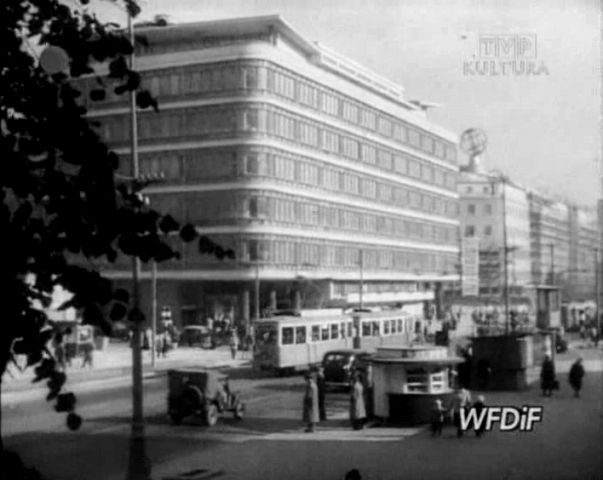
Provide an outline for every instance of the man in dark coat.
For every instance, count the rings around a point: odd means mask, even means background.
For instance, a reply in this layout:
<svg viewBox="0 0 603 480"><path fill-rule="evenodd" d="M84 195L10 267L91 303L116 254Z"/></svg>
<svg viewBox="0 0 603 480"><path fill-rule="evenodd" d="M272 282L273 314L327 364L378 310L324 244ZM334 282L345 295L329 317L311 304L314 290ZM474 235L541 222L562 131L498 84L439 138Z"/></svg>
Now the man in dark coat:
<svg viewBox="0 0 603 480"><path fill-rule="evenodd" d="M584 368L582 364L582 358L578 358L573 364L570 370L569 375L569 382L571 386L574 391L574 397L578 398L580 396L580 392L582 385L582 380L585 374Z"/></svg>
<svg viewBox="0 0 603 480"><path fill-rule="evenodd" d="M555 366L550 356L546 355L542 365L540 377L541 381L541 389L544 396L552 396L552 392L555 388L556 380Z"/></svg>
<svg viewBox="0 0 603 480"><path fill-rule="evenodd" d="M318 390L314 378L311 374L307 374L305 378L306 380L306 387L303 404L303 422L307 424L306 432L313 432L316 425L319 421L318 394Z"/></svg>
<svg viewBox="0 0 603 480"><path fill-rule="evenodd" d="M481 413L485 407L485 400L484 396L478 394L476 402L473 404L472 408L475 409L475 410L479 419ZM476 428L475 433L476 437L481 437L484 431L484 424L483 421L479 428Z"/></svg>
<svg viewBox="0 0 603 480"><path fill-rule="evenodd" d="M436 399L432 408L431 414L432 418L431 426L432 436L441 436L445 419L446 410L445 410L440 399Z"/></svg>
<svg viewBox="0 0 603 480"><path fill-rule="evenodd" d="M456 393L452 400L451 404L450 411L452 415L452 419L453 423L457 429L457 437L462 437L464 432L461 427L460 414L460 410L469 408L471 404L471 395L469 391L464 388L460 388Z"/></svg>
<svg viewBox="0 0 603 480"><path fill-rule="evenodd" d="M321 366L317 369L316 382L318 393L318 398L319 418L321 422L326 420L326 413L325 400L326 388L324 372L324 368Z"/></svg>

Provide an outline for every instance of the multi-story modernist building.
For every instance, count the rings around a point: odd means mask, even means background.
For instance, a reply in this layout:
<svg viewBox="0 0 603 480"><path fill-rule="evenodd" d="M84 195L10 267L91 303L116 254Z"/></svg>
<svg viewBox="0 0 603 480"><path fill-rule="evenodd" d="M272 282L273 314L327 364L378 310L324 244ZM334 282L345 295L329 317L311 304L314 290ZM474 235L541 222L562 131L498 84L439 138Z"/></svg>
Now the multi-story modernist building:
<svg viewBox="0 0 603 480"><path fill-rule="evenodd" d="M532 303L536 300L536 290L560 290L560 300L568 304L592 302L596 295L596 250L600 238L596 212L551 198L493 174L485 173L479 169L479 164L472 161L468 167L462 167L459 182L461 232L464 238L479 237L479 295L486 300L501 299L504 292L504 263L505 225L506 234L509 295L512 301L518 298L529 298Z"/></svg>
<svg viewBox="0 0 603 480"><path fill-rule="evenodd" d="M567 282L568 274L577 267L571 264L570 246L572 234L570 215L571 208L565 203L551 199L536 192L529 192L530 206L530 216L532 247L532 269L533 281L537 284L558 285L562 287ZM562 294L562 300L568 300L567 288L561 288Z"/></svg>
<svg viewBox="0 0 603 480"><path fill-rule="evenodd" d="M182 250L182 258L159 266L160 304L172 306L177 320L181 313L185 324L206 315L230 315L243 321L252 318L257 308L307 308L358 304L362 284L364 303L396 302L420 312L423 301L433 300L437 284L458 279L457 137L429 121L422 109L405 100L402 88L345 58L306 40L279 17L271 16L143 29L148 44L138 54L137 69L160 103L160 113L140 112L138 117L141 172L164 172L166 182L147 191L153 207L196 224L199 232L236 251L236 260L221 261L199 254L194 246L175 245ZM88 106L102 123L102 135L122 156L124 173L128 173L129 113L121 97L111 97ZM111 274L124 280L128 276L126 259ZM259 295L254 295L254 283L260 281Z"/></svg>
<svg viewBox="0 0 603 480"><path fill-rule="evenodd" d="M596 288L597 258L599 246L599 232L597 214L595 209L589 210L572 206L570 210L570 268L565 277L566 281L562 283L567 290L567 296L570 300L578 302L594 301L597 293ZM561 276L561 281L565 278Z"/></svg>
<svg viewBox="0 0 603 480"><path fill-rule="evenodd" d="M460 197L460 218L462 235L466 238L479 237L479 293L481 297L500 298L504 291L504 251L506 242L507 255L509 295L514 298L526 296L526 287L531 284L531 257L529 205L525 190L500 176L481 172L477 169L465 169L459 177L458 190Z"/></svg>

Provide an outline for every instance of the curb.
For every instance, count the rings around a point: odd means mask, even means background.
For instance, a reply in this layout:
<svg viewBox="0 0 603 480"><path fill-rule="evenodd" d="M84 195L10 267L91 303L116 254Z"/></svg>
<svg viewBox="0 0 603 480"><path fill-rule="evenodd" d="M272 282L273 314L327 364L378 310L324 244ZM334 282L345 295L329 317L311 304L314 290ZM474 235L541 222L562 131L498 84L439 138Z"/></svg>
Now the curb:
<svg viewBox="0 0 603 480"><path fill-rule="evenodd" d="M95 369L70 369L66 371L68 381L70 385L78 385L95 381L115 379L132 375L132 366L116 366L112 367ZM37 383L32 382L34 376L33 369L28 369L28 377L12 378L6 373L2 382L2 394L23 392L35 390L46 390L46 382L43 380ZM143 376L151 373L156 374L164 372L171 369L197 367L201 367L199 359L189 360L181 360L175 359L172 364L160 364L153 367L145 363L143 367ZM204 362L203 367L211 369L218 368L235 367L239 367L249 363L249 360L238 360L234 364L231 360L217 360Z"/></svg>
<svg viewBox="0 0 603 480"><path fill-rule="evenodd" d="M86 383L89 381L103 380L111 378L119 378L131 374L131 367L113 367L108 369L73 371L67 371L67 377L69 382L75 384ZM46 389L45 381L35 382L28 378L21 378L17 379L4 380L2 383L2 393L15 393L36 390Z"/></svg>
<svg viewBox="0 0 603 480"><path fill-rule="evenodd" d="M93 391L99 389L108 384L126 382L131 381L132 367L118 367L111 369L95 371L92 379L90 374L86 377L74 378L67 373L67 378L69 389L76 389L88 391ZM4 383L1 396L3 402L9 402L17 400L25 400L29 398L36 398L43 392L47 390L46 382L42 381L35 383L31 383L31 381L24 381L16 388L7 388ZM161 377L166 375L168 370L174 369L195 367L199 366L197 362L184 362L171 365L164 365L143 371L143 380L147 380ZM245 361L241 362L234 365L230 362L226 361L218 361L202 367L209 369L217 369L229 367L238 367L243 366L249 362Z"/></svg>

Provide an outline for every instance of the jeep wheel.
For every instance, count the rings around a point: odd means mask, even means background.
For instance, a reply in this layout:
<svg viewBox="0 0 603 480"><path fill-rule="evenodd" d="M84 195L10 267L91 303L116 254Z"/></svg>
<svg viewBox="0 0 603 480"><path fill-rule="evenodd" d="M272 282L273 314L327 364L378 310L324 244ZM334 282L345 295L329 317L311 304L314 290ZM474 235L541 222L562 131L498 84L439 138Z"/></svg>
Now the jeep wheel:
<svg viewBox="0 0 603 480"><path fill-rule="evenodd" d="M212 426L216 425L217 422L219 417L219 413L216 404L212 404L207 407L207 409L205 412L205 422L208 426Z"/></svg>
<svg viewBox="0 0 603 480"><path fill-rule="evenodd" d="M241 402L240 402L236 404L234 412L234 417L239 420L243 418L245 414L245 405Z"/></svg>
<svg viewBox="0 0 603 480"><path fill-rule="evenodd" d="M174 412L170 412L169 416L171 420L171 421L174 425L178 425L182 423L183 417L179 412L173 411Z"/></svg>

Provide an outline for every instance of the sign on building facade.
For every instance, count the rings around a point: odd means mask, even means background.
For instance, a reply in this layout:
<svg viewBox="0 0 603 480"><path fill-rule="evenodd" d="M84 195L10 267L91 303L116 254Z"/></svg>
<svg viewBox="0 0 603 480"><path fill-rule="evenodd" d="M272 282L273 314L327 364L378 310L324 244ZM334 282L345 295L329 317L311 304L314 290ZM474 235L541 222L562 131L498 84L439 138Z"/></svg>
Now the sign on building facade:
<svg viewBox="0 0 603 480"><path fill-rule="evenodd" d="M473 237L469 237L467 238L463 238L462 245L462 296L477 296L479 293L479 238Z"/></svg>

